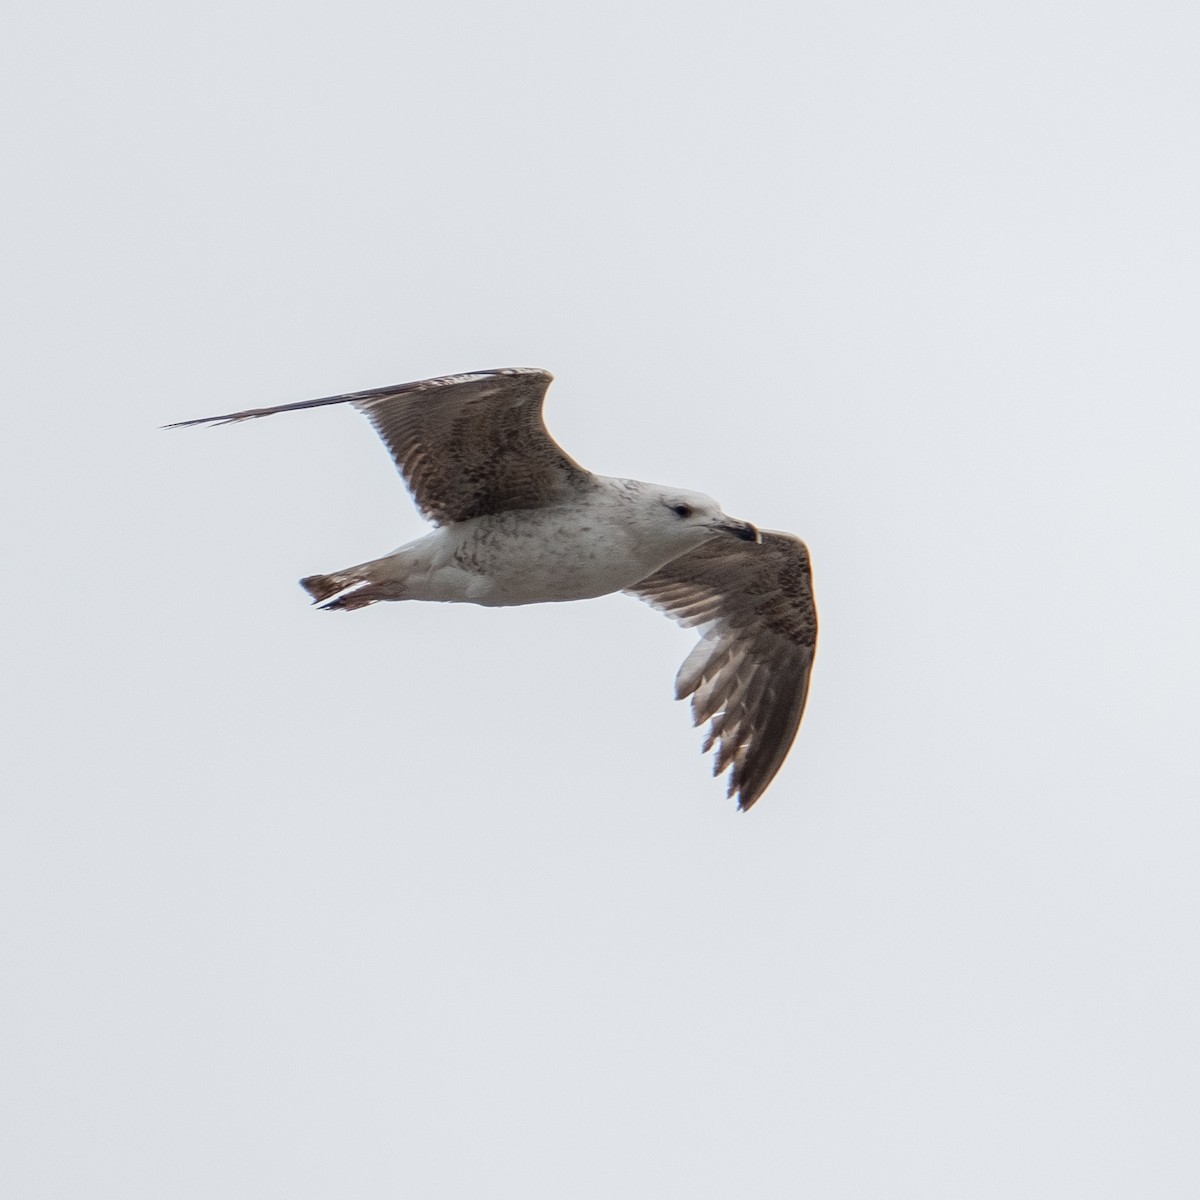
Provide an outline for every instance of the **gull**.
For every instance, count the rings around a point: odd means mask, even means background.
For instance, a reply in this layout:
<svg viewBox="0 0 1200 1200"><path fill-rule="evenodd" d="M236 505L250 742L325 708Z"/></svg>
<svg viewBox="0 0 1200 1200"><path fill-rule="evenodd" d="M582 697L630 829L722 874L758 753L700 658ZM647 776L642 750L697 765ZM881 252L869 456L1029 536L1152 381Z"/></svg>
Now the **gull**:
<svg viewBox="0 0 1200 1200"><path fill-rule="evenodd" d="M676 677L676 699L690 698L695 725L711 722L702 751L714 750L713 775L729 770L728 795L749 810L773 780L792 746L804 711L815 650L817 626L808 549L798 537L728 517L714 499L702 493L590 473L565 453L548 432L541 412L552 374L532 367L472 372L176 423L172 427L224 424L304 409L346 404L364 414L386 446L421 513L437 528L378 559L299 581L321 609L351 611L382 601L421 600L500 606L581 600L622 591L644 601L701 635Z"/></svg>

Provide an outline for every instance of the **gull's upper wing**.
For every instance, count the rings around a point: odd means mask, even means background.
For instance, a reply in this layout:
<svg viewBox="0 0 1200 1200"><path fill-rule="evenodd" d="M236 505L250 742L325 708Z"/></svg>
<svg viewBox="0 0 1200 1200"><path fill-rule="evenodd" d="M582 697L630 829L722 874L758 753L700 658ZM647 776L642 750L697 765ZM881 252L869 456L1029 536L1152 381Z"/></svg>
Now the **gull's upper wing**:
<svg viewBox="0 0 1200 1200"><path fill-rule="evenodd" d="M551 437L542 420L542 403L552 377L547 371L529 368L509 368L436 378L343 395L177 423L183 426L230 422L320 406L349 404L366 415L388 448L420 511L435 524L450 523L501 511L536 508L568 500L589 487L594 477L570 458Z"/></svg>
<svg viewBox="0 0 1200 1200"><path fill-rule="evenodd" d="M728 538L714 539L674 560L627 591L686 626L699 626L702 637L680 667L675 686L678 700L691 695L695 724L713 719L703 749L705 753L715 745L714 775L732 766L728 794L737 794L740 809L748 809L769 785L791 748L805 707L816 644L817 622L808 549L800 539L785 533L763 531L761 545Z"/></svg>

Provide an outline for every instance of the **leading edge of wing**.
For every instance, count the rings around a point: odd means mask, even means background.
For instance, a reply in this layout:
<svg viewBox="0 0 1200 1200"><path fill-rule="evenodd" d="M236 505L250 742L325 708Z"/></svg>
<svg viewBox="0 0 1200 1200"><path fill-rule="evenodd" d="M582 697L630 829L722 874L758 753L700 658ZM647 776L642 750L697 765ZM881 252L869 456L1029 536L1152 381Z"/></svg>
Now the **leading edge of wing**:
<svg viewBox="0 0 1200 1200"><path fill-rule="evenodd" d="M449 375L275 406L244 410L237 412L175 422L164 425L164 429L226 424L286 412L345 404L360 404L405 395L412 395L462 384L512 377L523 377L530 382L539 377L547 388L554 378L550 372L539 368L499 368Z"/></svg>

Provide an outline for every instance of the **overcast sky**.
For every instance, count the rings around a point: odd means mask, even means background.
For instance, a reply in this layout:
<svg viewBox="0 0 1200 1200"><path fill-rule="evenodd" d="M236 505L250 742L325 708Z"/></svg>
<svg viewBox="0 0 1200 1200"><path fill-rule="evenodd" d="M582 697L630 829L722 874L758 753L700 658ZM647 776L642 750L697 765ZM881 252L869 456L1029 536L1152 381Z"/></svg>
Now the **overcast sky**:
<svg viewBox="0 0 1200 1200"><path fill-rule="evenodd" d="M3 248L5 679L0 1056L0 1190L12 1198L829 1198L1190 1197L1200 1194L1198 1048L1197 453L1200 9L1191 3L532 3L117 3L20 4L5 21ZM397 603L347 615L313 611L295 580L383 554L425 528L366 421L336 408L213 430L161 431L166 422L464 370L510 365L552 369L547 423L568 452L593 470L708 491L734 516L802 535L811 546L822 629L807 717L788 764L748 815L726 800L671 683L693 637L629 598L506 610Z"/></svg>

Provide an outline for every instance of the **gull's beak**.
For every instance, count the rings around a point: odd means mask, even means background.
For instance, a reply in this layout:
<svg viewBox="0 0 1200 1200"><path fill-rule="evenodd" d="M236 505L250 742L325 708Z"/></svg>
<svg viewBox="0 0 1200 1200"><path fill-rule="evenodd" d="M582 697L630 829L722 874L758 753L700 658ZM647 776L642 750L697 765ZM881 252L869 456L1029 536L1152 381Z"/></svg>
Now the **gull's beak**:
<svg viewBox="0 0 1200 1200"><path fill-rule="evenodd" d="M760 531L753 525L743 521L727 520L713 527L720 531L731 534L741 540L761 544L762 538Z"/></svg>

